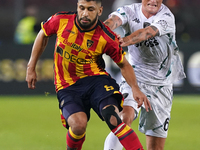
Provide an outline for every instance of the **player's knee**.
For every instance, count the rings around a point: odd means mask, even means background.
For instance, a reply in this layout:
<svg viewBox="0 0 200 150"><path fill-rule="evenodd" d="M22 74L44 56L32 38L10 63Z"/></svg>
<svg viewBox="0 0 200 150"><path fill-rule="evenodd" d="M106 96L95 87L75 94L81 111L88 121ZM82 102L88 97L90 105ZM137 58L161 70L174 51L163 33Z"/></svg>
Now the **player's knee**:
<svg viewBox="0 0 200 150"><path fill-rule="evenodd" d="M85 133L87 124L87 117L84 115L77 116L73 115L68 118L68 123L71 128L73 133L77 135L81 135Z"/></svg>
<svg viewBox="0 0 200 150"><path fill-rule="evenodd" d="M81 123L79 122L76 123L71 126L70 125L72 132L76 135L81 135L85 133L86 131L86 124Z"/></svg>
<svg viewBox="0 0 200 150"><path fill-rule="evenodd" d="M116 112L115 111L115 107L112 105L109 106L104 109L102 109L102 112L101 112L104 119L107 124L111 130L112 130L117 127L120 123L122 123L121 119L120 118Z"/></svg>

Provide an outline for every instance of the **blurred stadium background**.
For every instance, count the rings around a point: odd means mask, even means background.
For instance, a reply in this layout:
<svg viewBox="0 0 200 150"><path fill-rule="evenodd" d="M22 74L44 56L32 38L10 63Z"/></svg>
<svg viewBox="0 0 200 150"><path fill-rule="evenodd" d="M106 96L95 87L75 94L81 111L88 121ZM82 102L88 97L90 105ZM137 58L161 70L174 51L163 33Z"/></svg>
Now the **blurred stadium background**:
<svg viewBox="0 0 200 150"><path fill-rule="evenodd" d="M25 10L30 6L36 7L38 12L36 21L35 30L38 30L38 23L46 19L58 11L72 11L76 10L76 6L77 0L4 0L0 0L0 16L1 20L0 25L0 111L0 150L25 150L29 149L46 150L54 149L59 150L64 149L65 145L65 131L60 122L53 82L53 56L55 37L51 38L45 51L41 57L37 67L38 79L37 88L34 90L29 90L25 81L26 69L27 62L30 56L32 46L32 42L28 43L18 43L16 40L16 29L19 23L25 14ZM172 117L169 136L166 145L166 149L174 150L181 149L183 150L194 149L198 150L200 146L199 138L200 130L198 129L200 124L199 120L200 92L200 31L200 13L199 8L200 4L200 0L164 0L163 2L169 7L176 17L177 36L176 34L177 44L179 45L181 58L183 63L187 78L179 82L174 85L174 103L172 111ZM102 149L104 139L109 131L105 124L100 121L95 114L88 126L86 144L84 144L84 149L93 149L98 150ZM104 12L100 18L103 22L117 5L121 5L125 3L130 3L134 1L140 2L140 0L103 0ZM107 69L113 77L119 80L120 76L119 71L112 61L105 57L107 65ZM143 135L136 131L144 144L145 140ZM134 123L134 129L136 130L138 124ZM99 135L94 139L94 133Z"/></svg>
<svg viewBox="0 0 200 150"><path fill-rule="evenodd" d="M1 53L0 58L0 94L40 94L49 93L54 94L53 75L52 65L54 46L55 37L52 37L45 52L42 56L38 65L38 81L36 90L28 90L25 81L26 65L31 52L32 43L24 44L25 43L20 44L15 41L15 32L19 21L24 17L26 8L33 6L37 7L37 11L38 11L36 23L40 26L40 22L46 19L58 11L66 11L76 10L76 0L71 1L63 0L14 0L0 0L0 16L1 20L0 27L0 49ZM175 84L174 89L175 93L196 94L200 92L200 38L199 34L200 20L200 12L199 10L200 0L164 0L163 2L169 7L176 17L177 35L177 42L180 49L180 53L184 66L187 78ZM140 2L140 0L103 0L104 11L100 19L104 21L113 10L116 7L125 3L129 3L137 1ZM117 79L119 78L119 71L112 61L107 61L107 70Z"/></svg>

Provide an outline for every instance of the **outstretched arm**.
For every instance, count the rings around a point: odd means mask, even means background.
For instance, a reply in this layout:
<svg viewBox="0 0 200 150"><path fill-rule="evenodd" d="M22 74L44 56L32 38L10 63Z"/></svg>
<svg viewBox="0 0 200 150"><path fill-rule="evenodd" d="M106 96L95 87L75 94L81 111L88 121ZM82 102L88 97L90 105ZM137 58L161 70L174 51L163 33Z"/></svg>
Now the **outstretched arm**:
<svg viewBox="0 0 200 150"><path fill-rule="evenodd" d="M159 35L159 30L154 26L148 26L148 27L141 29L138 30L130 34L130 35L120 39L121 46L123 47L139 43L143 41L145 41L151 38Z"/></svg>
<svg viewBox="0 0 200 150"><path fill-rule="evenodd" d="M151 111L152 109L150 103L146 96L141 92L138 86L135 74L133 68L129 63L125 57L125 55L123 61L123 62L117 65L121 68L120 69L122 74L126 81L130 86L132 89L134 99L137 101L138 105L138 107L141 107L143 103L144 103L146 111L148 112L150 108Z"/></svg>
<svg viewBox="0 0 200 150"><path fill-rule="evenodd" d="M35 86L37 79L36 71L35 70L37 62L39 58L45 49L48 42L48 37L46 36L45 35L42 29L41 29L38 34L33 45L31 56L30 58L27 66L26 79L28 86L28 88L33 89L35 89Z"/></svg>
<svg viewBox="0 0 200 150"><path fill-rule="evenodd" d="M122 21L118 16L114 15L111 16L111 17L104 21L105 24L112 30L113 30L122 25Z"/></svg>

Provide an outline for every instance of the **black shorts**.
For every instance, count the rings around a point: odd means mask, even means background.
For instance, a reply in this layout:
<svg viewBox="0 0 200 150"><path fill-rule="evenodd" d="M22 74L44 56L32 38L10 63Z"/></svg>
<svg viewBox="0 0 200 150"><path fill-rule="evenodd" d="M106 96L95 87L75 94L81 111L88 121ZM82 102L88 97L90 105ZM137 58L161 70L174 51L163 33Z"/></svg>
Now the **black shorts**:
<svg viewBox="0 0 200 150"><path fill-rule="evenodd" d="M117 106L120 111L122 110L123 102L123 97L121 93L119 91L119 86L114 79L109 76L105 75L100 75L98 76L94 76L86 77L82 79L80 79L74 84L64 89L58 91L57 96L59 103L59 107L61 110L61 118L64 126L67 127L66 122L69 116L75 113L80 112L85 112L89 122L90 116L90 112L91 108L97 113L99 117L103 120L102 116L101 115L101 109L105 106L111 104Z"/></svg>

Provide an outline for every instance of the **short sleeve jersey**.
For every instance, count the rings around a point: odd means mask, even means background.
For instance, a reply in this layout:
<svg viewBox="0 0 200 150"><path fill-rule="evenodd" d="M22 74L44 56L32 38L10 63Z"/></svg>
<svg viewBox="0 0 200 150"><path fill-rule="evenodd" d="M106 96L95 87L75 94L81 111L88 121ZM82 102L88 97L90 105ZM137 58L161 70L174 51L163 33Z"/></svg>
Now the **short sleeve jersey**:
<svg viewBox="0 0 200 150"><path fill-rule="evenodd" d="M112 58L115 63L121 63L123 60L123 56L124 54L121 47L120 48L119 42L115 34L104 24L99 20L96 26L92 29L88 31L83 31L78 25L75 20L77 15L76 12L59 12L52 16L46 21L42 22L42 28L46 36L50 36L56 33L57 37L55 46L54 59L54 76L55 80L56 92L73 84L78 80L85 77L97 75L108 75L108 74L101 65L98 64L99 58L101 58L104 53L108 55Z"/></svg>
<svg viewBox="0 0 200 150"><path fill-rule="evenodd" d="M117 15L122 21L122 25L125 35L126 36L139 29L145 28L150 25L155 26L159 31L159 36L157 36L137 44L128 46L129 58L129 62L134 68L136 76L138 81L153 85L168 85L172 83L185 77L185 75L183 71L183 67L178 54L178 47L175 40L175 21L174 16L168 8L163 4L162 4L160 9L157 14L147 19L142 12L142 3L133 3L135 4L123 6L119 8L111 14Z"/></svg>

